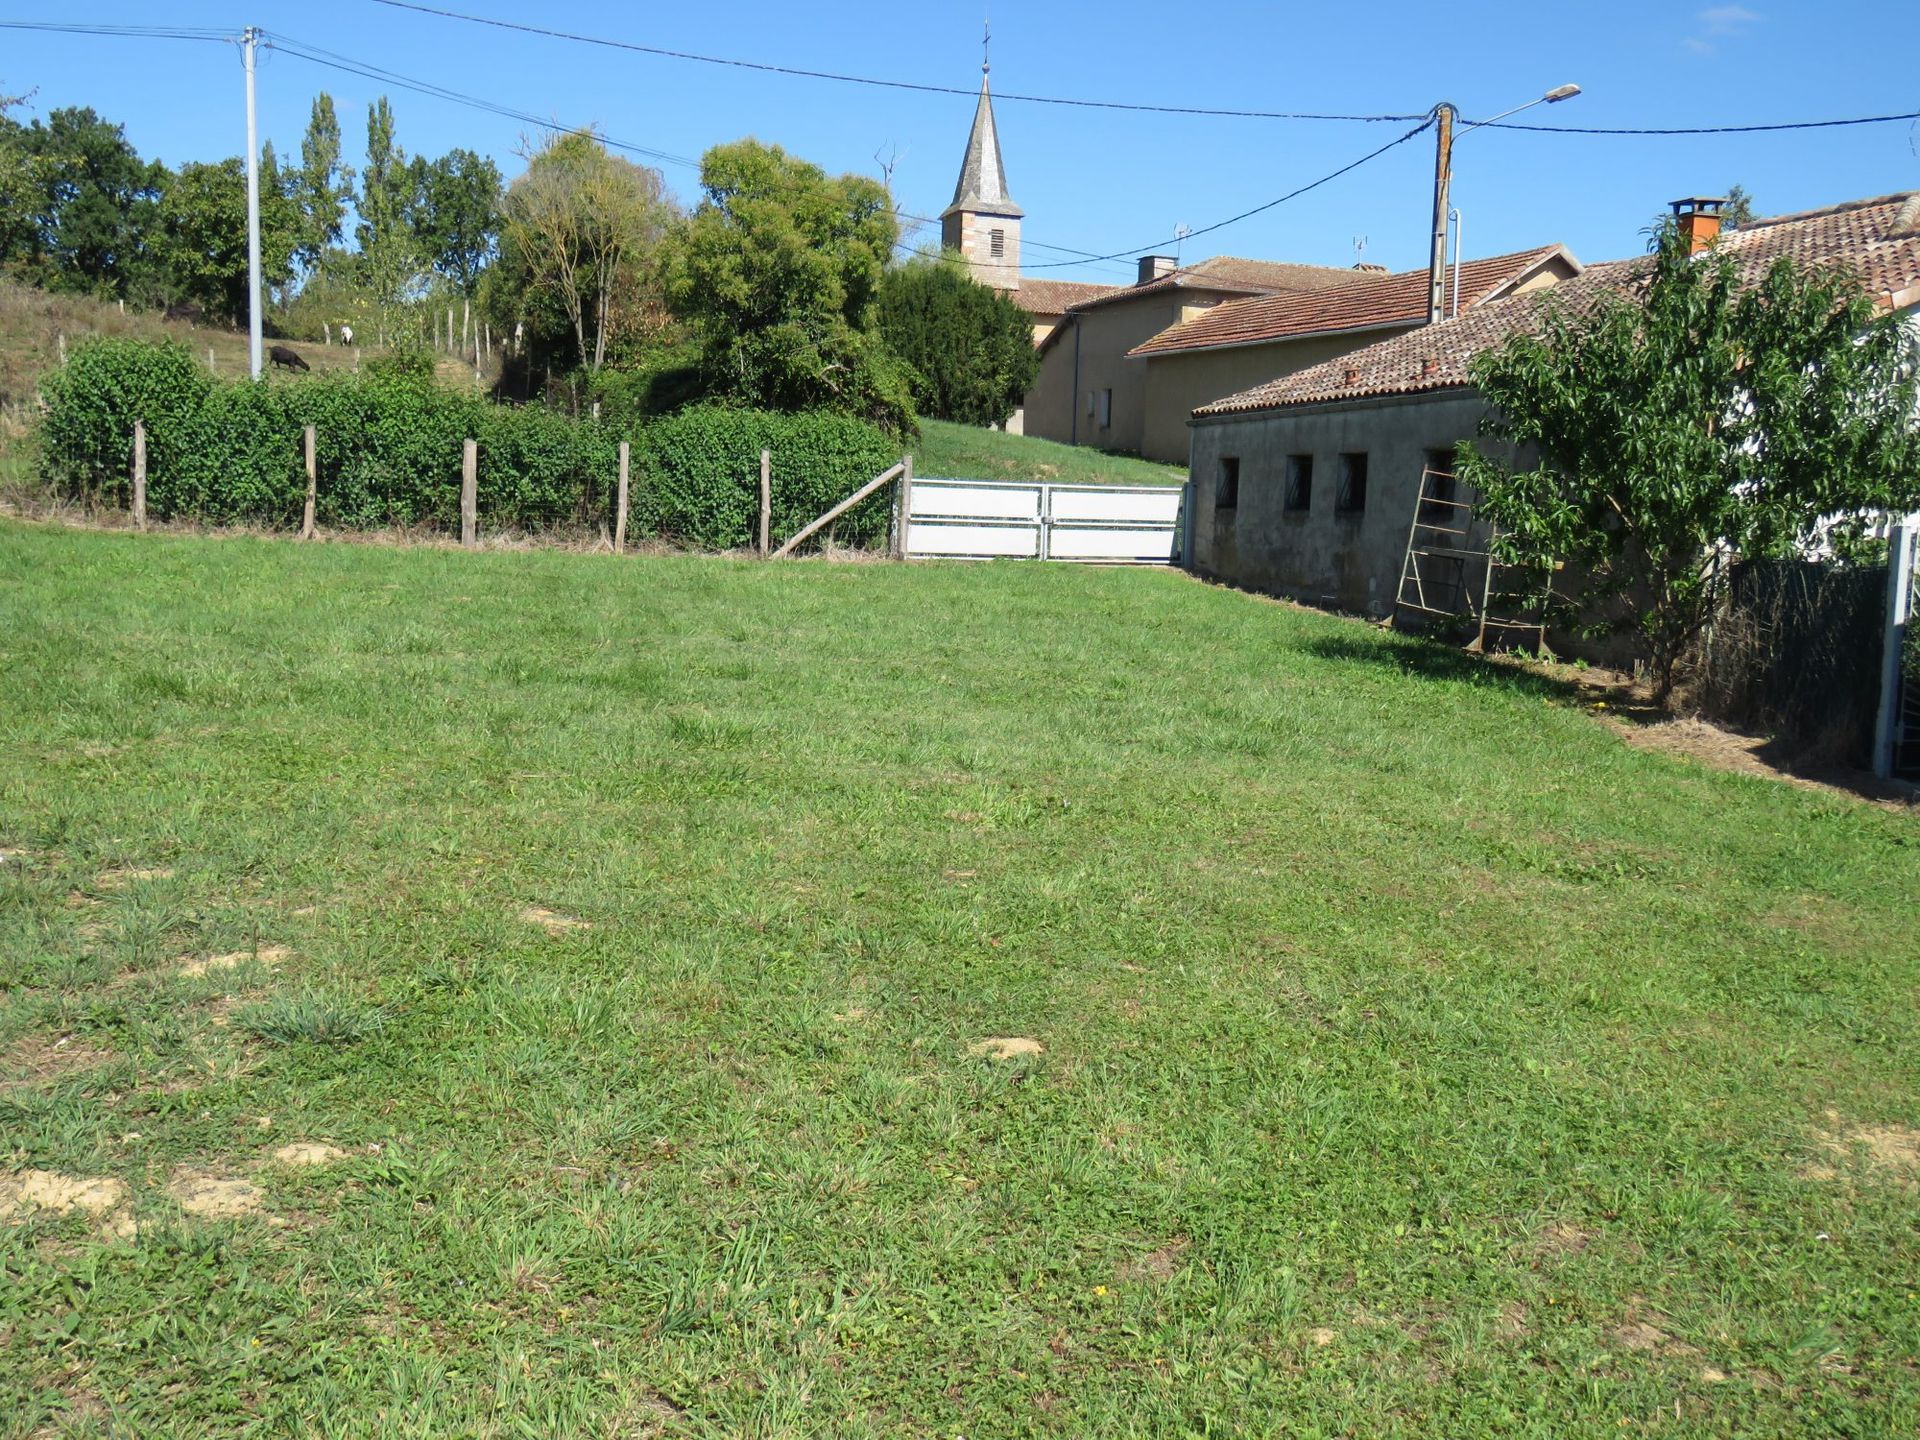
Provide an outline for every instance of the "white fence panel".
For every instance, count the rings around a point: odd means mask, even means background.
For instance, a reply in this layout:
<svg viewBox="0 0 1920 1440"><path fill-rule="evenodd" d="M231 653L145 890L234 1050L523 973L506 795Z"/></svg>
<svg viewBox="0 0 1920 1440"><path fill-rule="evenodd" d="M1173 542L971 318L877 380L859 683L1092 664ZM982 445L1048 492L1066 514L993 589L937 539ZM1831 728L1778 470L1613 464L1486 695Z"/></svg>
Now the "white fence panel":
<svg viewBox="0 0 1920 1440"><path fill-rule="evenodd" d="M906 551L910 556L962 558L1033 558L1106 563L1171 563L1182 496L1182 487L1057 485L1043 483L954 480L916 477L910 488Z"/></svg>

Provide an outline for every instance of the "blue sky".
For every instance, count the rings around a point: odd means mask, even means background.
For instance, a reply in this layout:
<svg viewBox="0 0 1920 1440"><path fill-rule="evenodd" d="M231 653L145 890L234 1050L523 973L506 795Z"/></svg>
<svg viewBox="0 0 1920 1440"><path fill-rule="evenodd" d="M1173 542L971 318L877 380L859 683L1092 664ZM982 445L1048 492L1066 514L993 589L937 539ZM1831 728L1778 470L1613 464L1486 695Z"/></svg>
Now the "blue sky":
<svg viewBox="0 0 1920 1440"><path fill-rule="evenodd" d="M1583 96L1521 117L1546 123L1639 126L1757 123L1920 110L1920 76L1907 50L1912 0L1779 4L1402 4L1136 4L996 6L992 80L996 91L1229 108L1411 114L1452 99L1469 118L1507 108L1571 80ZM779 76L584 47L393 10L366 0L179 0L163 5L121 0L0 0L0 19L263 27L329 51L680 157L750 134L833 169L872 172L889 156L901 208L932 217L949 201L972 111L972 100ZM1465 214L1468 257L1559 240L1588 260L1636 252L1649 219L1670 198L1744 184L1767 214L1920 186L1920 131L1905 123L1778 135L1629 139L1478 131L1456 153L1454 198ZM1134 251L1254 206L1354 159L1398 133L1391 126L1203 118L1042 106L1004 99L996 106L1011 190L1026 211L1026 269L1062 278L1124 280L1125 263L1037 269L1067 258L1038 244L1095 252ZM511 6L500 0L439 0L447 8L709 54L972 88L979 82L981 4L776 3L628 4L589 0ZM237 154L245 147L238 55L222 45L0 32L0 91L36 88L35 109L86 103L125 125L140 150L172 163ZM1187 244L1183 260L1221 253L1346 265L1365 236L1365 259L1399 269L1425 263L1432 143L1423 136L1300 200ZM261 128L283 154L295 153L314 92L329 89L339 106L350 156L363 148L365 107L386 86L274 52L261 66ZM393 89L401 145L433 155L458 144L492 154L513 174L523 124ZM683 202L697 198L696 170L668 162L664 176Z"/></svg>

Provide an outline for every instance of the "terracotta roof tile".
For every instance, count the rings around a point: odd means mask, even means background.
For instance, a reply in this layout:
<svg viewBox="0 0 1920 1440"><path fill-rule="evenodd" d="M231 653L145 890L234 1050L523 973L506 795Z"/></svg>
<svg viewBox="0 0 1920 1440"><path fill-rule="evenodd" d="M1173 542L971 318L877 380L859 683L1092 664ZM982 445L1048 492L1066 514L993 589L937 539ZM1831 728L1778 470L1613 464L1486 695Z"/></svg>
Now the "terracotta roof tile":
<svg viewBox="0 0 1920 1440"><path fill-rule="evenodd" d="M1471 359L1519 330L1537 328L1549 307L1577 312L1620 292L1652 264L1645 256L1591 266L1579 275L1550 288L1494 300L1438 324L1416 328L1197 409L1195 415L1218 415L1381 395L1402 395L1466 387ZM1758 280L1775 260L1787 256L1802 264L1839 266L1855 272L1870 293L1899 308L1920 303L1920 191L1846 203L1818 210L1754 221L1722 237L1718 249L1734 258L1747 281Z"/></svg>
<svg viewBox="0 0 1920 1440"><path fill-rule="evenodd" d="M1283 290L1303 291L1324 289L1377 280L1379 275L1337 267L1263 261L1227 256L1201 261L1149 282L1121 286L1073 308L1082 309L1176 289L1194 289L1262 294Z"/></svg>
<svg viewBox="0 0 1920 1440"><path fill-rule="evenodd" d="M1010 298L1023 309L1036 314L1062 314L1068 309L1108 294L1117 287L1072 281L1022 277L1018 290L1007 292Z"/></svg>
<svg viewBox="0 0 1920 1440"><path fill-rule="evenodd" d="M1425 268L1396 274L1352 272L1350 283L1311 291L1291 291L1226 302L1209 312L1166 329L1129 352L1133 356L1151 356L1283 340L1303 335L1423 322L1427 313L1429 272ZM1561 245L1549 245L1511 254L1470 261L1461 266L1460 291L1462 308L1484 303L1559 255L1578 273L1580 263Z"/></svg>

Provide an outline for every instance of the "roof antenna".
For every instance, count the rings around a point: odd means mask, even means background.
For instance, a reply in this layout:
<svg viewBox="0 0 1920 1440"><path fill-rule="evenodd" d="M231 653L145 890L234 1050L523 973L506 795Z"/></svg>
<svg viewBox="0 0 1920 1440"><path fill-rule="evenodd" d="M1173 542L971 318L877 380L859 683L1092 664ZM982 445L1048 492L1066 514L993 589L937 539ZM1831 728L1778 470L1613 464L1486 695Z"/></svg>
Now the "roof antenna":
<svg viewBox="0 0 1920 1440"><path fill-rule="evenodd" d="M1355 268L1358 269L1364 262L1364 254L1368 244L1368 237L1360 234L1353 237L1352 243L1355 256Z"/></svg>
<svg viewBox="0 0 1920 1440"><path fill-rule="evenodd" d="M1177 224L1174 231L1175 251L1175 263L1177 269L1180 264L1182 241L1193 233L1192 228L1183 222Z"/></svg>

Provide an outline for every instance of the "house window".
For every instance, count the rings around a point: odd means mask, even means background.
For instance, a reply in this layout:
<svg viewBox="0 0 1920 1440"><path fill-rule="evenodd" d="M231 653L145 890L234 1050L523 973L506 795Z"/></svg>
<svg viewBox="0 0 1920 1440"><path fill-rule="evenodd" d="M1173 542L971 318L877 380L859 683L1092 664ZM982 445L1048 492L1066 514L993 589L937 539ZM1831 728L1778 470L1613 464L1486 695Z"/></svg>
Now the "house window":
<svg viewBox="0 0 1920 1440"><path fill-rule="evenodd" d="M1365 511L1367 499L1368 471L1368 455L1364 452L1352 452L1339 455L1335 510L1338 515L1357 515Z"/></svg>
<svg viewBox="0 0 1920 1440"><path fill-rule="evenodd" d="M1303 513L1310 510L1313 468L1313 457L1309 454L1288 455L1285 464L1285 484L1282 509L1287 512Z"/></svg>
<svg viewBox="0 0 1920 1440"><path fill-rule="evenodd" d="M1096 392L1097 398L1096 421L1099 428L1110 428L1112 417L1112 390L1107 387Z"/></svg>
<svg viewBox="0 0 1920 1440"><path fill-rule="evenodd" d="M1221 457L1219 467L1215 505L1216 510L1237 509L1239 483L1240 461L1238 457Z"/></svg>
<svg viewBox="0 0 1920 1440"><path fill-rule="evenodd" d="M1003 258L1005 247L1005 231L1000 228L992 228L990 232L990 253L993 258L998 259Z"/></svg>

